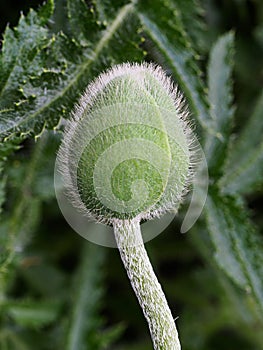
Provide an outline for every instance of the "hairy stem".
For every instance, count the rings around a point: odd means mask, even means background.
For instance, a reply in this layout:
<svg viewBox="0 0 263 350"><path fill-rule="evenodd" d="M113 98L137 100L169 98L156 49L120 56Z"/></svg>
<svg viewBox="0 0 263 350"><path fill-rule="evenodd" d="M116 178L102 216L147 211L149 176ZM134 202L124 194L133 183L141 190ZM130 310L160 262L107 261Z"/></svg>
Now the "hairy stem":
<svg viewBox="0 0 263 350"><path fill-rule="evenodd" d="M135 293L137 297L149 326L150 332L155 350L180 350L181 348L175 323L168 305L163 291L154 272L143 243L139 221L120 220L114 224L114 230L116 242L119 249L122 260Z"/></svg>

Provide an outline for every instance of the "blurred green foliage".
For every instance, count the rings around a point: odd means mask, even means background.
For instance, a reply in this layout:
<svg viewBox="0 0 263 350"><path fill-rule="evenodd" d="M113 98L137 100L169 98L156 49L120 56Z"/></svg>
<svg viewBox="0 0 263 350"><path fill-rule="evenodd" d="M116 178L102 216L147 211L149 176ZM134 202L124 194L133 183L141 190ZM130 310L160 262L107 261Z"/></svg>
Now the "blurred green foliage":
<svg viewBox="0 0 263 350"><path fill-rule="evenodd" d="M128 282L117 251L93 245L79 236L66 224L56 202L53 183L54 163L65 119L85 87L100 71L115 63L146 60L161 64L177 81L189 104L199 138L204 148L209 165L210 181L209 195L203 215L187 235L178 234L187 205L182 208L177 218L164 233L147 244L148 251L175 317L179 316L177 322L183 350L203 349L256 350L263 349L263 273L262 222L263 106L263 1L241 0L222 1L210 0L147 0L130 3L125 0L57 0L54 8L52 0L37 10L36 2L19 4L19 8L6 4L1 11L2 29L9 21L14 29L6 28L3 38L0 60L0 207L0 350L44 349L97 349L144 350L152 348L146 324ZM27 14L16 23L22 9ZM36 8L29 12L29 4ZM101 224L96 230L104 230Z"/></svg>

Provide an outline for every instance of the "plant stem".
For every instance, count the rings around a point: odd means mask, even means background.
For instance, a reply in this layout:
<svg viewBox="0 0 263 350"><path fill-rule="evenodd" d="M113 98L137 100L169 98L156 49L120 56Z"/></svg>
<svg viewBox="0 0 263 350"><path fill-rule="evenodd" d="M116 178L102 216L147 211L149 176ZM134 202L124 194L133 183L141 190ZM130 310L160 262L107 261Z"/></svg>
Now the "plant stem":
<svg viewBox="0 0 263 350"><path fill-rule="evenodd" d="M122 260L135 293L148 323L154 347L155 350L180 350L181 348L175 323L168 305L163 291L160 284L157 279L149 259L142 239L139 221L131 220L119 220L113 224L116 242L119 249Z"/></svg>

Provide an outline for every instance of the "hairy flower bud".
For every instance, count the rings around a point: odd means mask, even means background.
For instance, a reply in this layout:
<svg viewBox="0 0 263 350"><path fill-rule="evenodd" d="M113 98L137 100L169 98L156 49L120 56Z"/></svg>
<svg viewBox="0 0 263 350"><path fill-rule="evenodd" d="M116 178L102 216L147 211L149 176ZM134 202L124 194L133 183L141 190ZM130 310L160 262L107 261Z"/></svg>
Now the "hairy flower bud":
<svg viewBox="0 0 263 350"><path fill-rule="evenodd" d="M102 74L88 86L86 91L74 111L68 126L59 153L59 169L63 176L65 187L75 206L98 221L106 223L112 223L117 219L149 219L167 211L178 207L186 187L191 170L191 132L186 120L187 115L181 95L161 69L150 64L127 64L118 65Z"/></svg>

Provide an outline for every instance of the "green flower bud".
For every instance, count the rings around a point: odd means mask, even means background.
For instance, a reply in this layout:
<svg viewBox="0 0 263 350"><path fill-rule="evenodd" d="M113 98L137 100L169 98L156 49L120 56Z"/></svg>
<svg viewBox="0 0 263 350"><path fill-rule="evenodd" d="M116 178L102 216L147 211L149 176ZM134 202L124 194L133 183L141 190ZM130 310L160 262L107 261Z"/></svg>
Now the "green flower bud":
<svg viewBox="0 0 263 350"><path fill-rule="evenodd" d="M98 221L111 224L116 220L135 219L149 219L167 211L177 209L186 188L191 170L191 131L186 121L187 113L185 109L182 97L169 79L159 67L144 63L145 64L125 64L119 65L102 74L88 86L86 91L74 111L68 126L59 153L59 169L62 174L66 189L75 206Z"/></svg>

